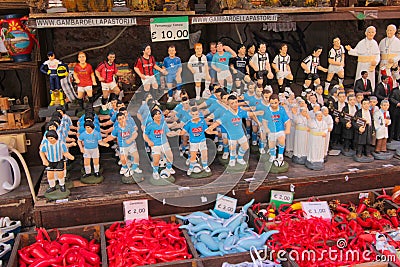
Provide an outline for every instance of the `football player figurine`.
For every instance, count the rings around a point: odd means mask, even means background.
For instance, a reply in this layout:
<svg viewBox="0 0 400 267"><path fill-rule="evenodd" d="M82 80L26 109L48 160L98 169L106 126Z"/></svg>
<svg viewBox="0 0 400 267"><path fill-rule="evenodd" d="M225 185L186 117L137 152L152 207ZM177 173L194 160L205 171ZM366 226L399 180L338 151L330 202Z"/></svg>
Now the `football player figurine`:
<svg viewBox="0 0 400 267"><path fill-rule="evenodd" d="M195 83L195 87L196 99L199 100L201 95L201 84L204 79L205 83L205 88L208 89L211 82L211 78L209 74L207 59L205 55L203 55L203 48L201 43L196 43L195 46L194 44L195 54L191 56L189 60L187 65L188 69L192 72L193 76L193 80Z"/></svg>
<svg viewBox="0 0 400 267"><path fill-rule="evenodd" d="M40 71L45 74L49 76L50 86L50 91L51 101L49 105L49 106L53 106L56 104L63 105L65 104L64 100L63 93L61 90L61 86L60 79L57 72L58 67L62 64L62 62L55 58L55 56L54 52L50 51L47 55L48 56L48 60L43 63L40 68Z"/></svg>
<svg viewBox="0 0 400 267"><path fill-rule="evenodd" d="M65 187L64 168L64 157L74 161L74 156L69 153L65 144L59 137L55 130L50 130L46 133L45 138L40 147L40 157L42 161L43 165L47 167L47 176L49 187L45 193L45 197L51 199L59 199L66 198L70 194L69 190ZM56 185L56 178L58 179L60 188L59 192L54 192L57 190Z"/></svg>
<svg viewBox="0 0 400 267"><path fill-rule="evenodd" d="M319 58L322 52L322 46L317 45L313 50L312 54L307 57L302 61L301 66L306 74L306 78L304 82L303 89L304 90L308 89L310 86L312 82L314 82L314 86L316 86L320 84L320 79L318 74L318 70L325 72L329 71L328 70L320 65L320 60Z"/></svg>
<svg viewBox="0 0 400 267"><path fill-rule="evenodd" d="M339 85L343 85L344 76L345 50L343 46L341 45L340 41L341 40L337 37L333 39L333 46L331 50L329 51L328 60L329 64L328 69L328 73L325 84L324 95L328 96L329 92L329 89L330 83L334 75L337 74L338 76L339 81Z"/></svg>
<svg viewBox="0 0 400 267"><path fill-rule="evenodd" d="M104 178L100 174L99 160L100 156L98 145L101 145L107 147L110 145L108 143L102 142L102 138L100 132L97 131L96 132L94 122L89 120L84 122L85 131L79 135L79 139L78 143L81 153L83 153L85 174L83 176L81 180L84 183L101 183ZM94 175L95 178L91 180L87 179L91 176L91 159L93 159Z"/></svg>
<svg viewBox="0 0 400 267"><path fill-rule="evenodd" d="M89 98L89 102L92 106L93 102L93 91L92 86L97 84L92 66L86 62L86 54L83 52L78 52L78 59L79 63L74 67L74 74L73 74L75 82L78 86L77 90L78 94L78 101L82 109L83 109L84 98L85 92Z"/></svg>

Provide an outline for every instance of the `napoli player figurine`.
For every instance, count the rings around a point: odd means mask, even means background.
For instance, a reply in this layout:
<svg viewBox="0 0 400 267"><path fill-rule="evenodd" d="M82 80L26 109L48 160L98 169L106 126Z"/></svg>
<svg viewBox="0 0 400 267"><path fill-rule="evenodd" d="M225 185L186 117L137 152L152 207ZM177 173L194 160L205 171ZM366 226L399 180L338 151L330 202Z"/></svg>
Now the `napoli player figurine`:
<svg viewBox="0 0 400 267"><path fill-rule="evenodd" d="M176 49L174 45L170 45L168 48L168 52L169 56L164 59L164 64L163 62L164 67L168 73L167 73L166 77L166 81L168 90L168 98L167 102L172 102L174 93L173 88L174 82L176 83L176 87L177 89L175 93L175 99L179 100L180 96L182 80L181 76L182 70L181 58L175 56L176 54Z"/></svg>
<svg viewBox="0 0 400 267"><path fill-rule="evenodd" d="M79 135L79 139L78 144L80 148L81 153L83 153L85 173L81 179L82 183L94 184L101 183L104 178L100 174L100 168L99 163L100 155L98 145L101 145L107 147L109 146L108 143L102 142L102 138L100 132L94 130L95 126L93 122L88 120L84 123L85 131ZM94 174L92 178L91 163L91 158L93 160Z"/></svg>
<svg viewBox="0 0 400 267"><path fill-rule="evenodd" d="M197 107L192 107L190 112L192 119L185 124L180 134L182 135L186 133L190 134L189 135L190 147L190 165L186 175L190 176L194 172L194 168L197 161L197 153L200 152L201 154L201 161L202 167L204 172L208 174L207 176L211 176L211 170L208 165L208 153L205 134L205 130L207 129L207 125L204 119L199 117L199 111Z"/></svg>
<svg viewBox="0 0 400 267"><path fill-rule="evenodd" d="M74 156L69 153L65 144L66 143L59 139L57 132L53 130L49 130L45 136L46 140L43 141L40 147L40 157L43 163L43 165L47 167L47 176L49 187L45 193L45 197L49 199L60 199L68 197L70 191L65 187L64 168L64 157L74 161ZM57 190L56 185L56 178L59 182L60 190Z"/></svg>
<svg viewBox="0 0 400 267"><path fill-rule="evenodd" d="M64 105L65 103L64 102L63 93L61 90L61 86L60 79L57 73L57 68L61 65L61 61L57 60L55 56L54 52L50 51L47 55L48 56L48 60L44 62L40 68L40 71L45 74L49 76L50 86L50 91L51 101L49 105L50 106L52 106L56 104ZM56 103L56 95L59 95L59 103Z"/></svg>

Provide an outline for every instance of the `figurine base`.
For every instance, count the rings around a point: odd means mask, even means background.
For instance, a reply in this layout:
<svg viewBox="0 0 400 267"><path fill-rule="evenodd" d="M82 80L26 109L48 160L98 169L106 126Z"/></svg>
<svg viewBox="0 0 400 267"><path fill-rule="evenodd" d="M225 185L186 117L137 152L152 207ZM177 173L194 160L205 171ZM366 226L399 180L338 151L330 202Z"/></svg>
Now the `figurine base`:
<svg viewBox="0 0 400 267"><path fill-rule="evenodd" d="M158 186L164 186L169 185L175 182L175 178L172 175L167 178L161 178L161 177L158 179L157 180L152 177L152 175L150 175L150 181L149 179L150 184Z"/></svg>
<svg viewBox="0 0 400 267"><path fill-rule="evenodd" d="M229 157L228 155L228 159L222 159L222 156L221 156L219 157L218 158L218 159L220 163L221 164L225 166L228 165L229 161Z"/></svg>
<svg viewBox="0 0 400 267"><path fill-rule="evenodd" d="M84 175L86 173L84 168L81 168L81 174ZM102 174L103 173L103 169L101 166L99 169L99 173ZM93 168L92 169L91 175L94 175Z"/></svg>
<svg viewBox="0 0 400 267"><path fill-rule="evenodd" d="M357 155L355 155L354 157L353 155L353 160L357 162L364 163L369 163L374 161L374 157L370 156L372 157L368 157L364 155L360 156L362 157L357 157Z"/></svg>
<svg viewBox="0 0 400 267"><path fill-rule="evenodd" d="M70 189L74 187L73 183L74 182L70 180L66 180L65 183L66 188L69 189Z"/></svg>
<svg viewBox="0 0 400 267"><path fill-rule="evenodd" d="M131 10L127 7L113 7L112 10L114 12L128 12Z"/></svg>
<svg viewBox="0 0 400 267"><path fill-rule="evenodd" d="M307 160L306 159L305 165L307 168L312 170L319 171L324 169L324 163L322 162L311 162Z"/></svg>
<svg viewBox="0 0 400 267"><path fill-rule="evenodd" d="M70 190L68 189L67 188L65 192L61 192L58 185L56 186L58 189L50 193L44 193L44 197L50 200L56 200L63 199L67 198L70 194Z"/></svg>
<svg viewBox="0 0 400 267"><path fill-rule="evenodd" d="M143 175L144 174L140 174L134 173L133 175L128 177L122 176L121 181L122 183L127 184L131 184L143 182L145 179Z"/></svg>
<svg viewBox="0 0 400 267"><path fill-rule="evenodd" d="M379 152L381 153L372 152L372 154L374 158L374 159L379 160L388 160L392 159L394 155L388 152ZM396 151L397 153L397 150Z"/></svg>
<svg viewBox="0 0 400 267"><path fill-rule="evenodd" d="M304 165L306 161L307 157L305 156L300 157L293 155L292 160L293 163L301 165Z"/></svg>
<svg viewBox="0 0 400 267"><path fill-rule="evenodd" d="M229 173L236 173L245 172L248 168L248 164L243 165L238 163L237 161L235 165L236 166L231 166L227 165L226 168L226 172Z"/></svg>
<svg viewBox="0 0 400 267"><path fill-rule="evenodd" d="M85 184L99 184L103 182L104 181L104 177L101 175L98 177L97 177L93 175L86 177L81 177L80 181Z"/></svg>
<svg viewBox="0 0 400 267"><path fill-rule="evenodd" d="M277 174L287 172L289 168L289 164L285 161L284 160L281 166L277 166L278 162L276 161L272 162L267 161L265 165L267 171L270 166L269 172L273 174Z"/></svg>
<svg viewBox="0 0 400 267"><path fill-rule="evenodd" d="M48 13L63 13L67 12L67 9L63 7L52 7L48 9L45 11Z"/></svg>
<svg viewBox="0 0 400 267"><path fill-rule="evenodd" d="M191 175L187 176L194 179L198 179L205 178L212 176L212 172L208 172L202 171L200 173L196 173L192 172Z"/></svg>
<svg viewBox="0 0 400 267"><path fill-rule="evenodd" d="M347 151L346 151L343 149L341 149L341 153L345 156L348 157L352 157L357 153L355 152L357 151L350 149Z"/></svg>
<svg viewBox="0 0 400 267"><path fill-rule="evenodd" d="M390 150L397 150L399 149L400 151L400 141L397 141L393 140L389 143L387 143L387 149Z"/></svg>
<svg viewBox="0 0 400 267"><path fill-rule="evenodd" d="M293 151L285 151L284 154L284 156L289 158L292 159L294 155L293 156Z"/></svg>

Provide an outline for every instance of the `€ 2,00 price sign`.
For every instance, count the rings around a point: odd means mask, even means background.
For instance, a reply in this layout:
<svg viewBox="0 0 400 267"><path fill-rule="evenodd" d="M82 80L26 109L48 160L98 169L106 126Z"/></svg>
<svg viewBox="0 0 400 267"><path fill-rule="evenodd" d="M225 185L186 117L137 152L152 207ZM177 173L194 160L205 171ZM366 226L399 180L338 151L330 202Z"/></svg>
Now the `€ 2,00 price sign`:
<svg viewBox="0 0 400 267"><path fill-rule="evenodd" d="M124 211L125 221L128 224L134 220L148 219L148 200L146 199L144 200L136 200L124 201L123 204Z"/></svg>
<svg viewBox="0 0 400 267"><path fill-rule="evenodd" d="M152 42L168 41L181 40L189 39L189 24L187 16L182 16L180 17L172 17L150 18L150 24L151 36Z"/></svg>
<svg viewBox="0 0 400 267"><path fill-rule="evenodd" d="M219 217L227 219L232 216L235 212L237 204L237 199L226 196L219 194L217 196L216 203L214 209L214 211Z"/></svg>

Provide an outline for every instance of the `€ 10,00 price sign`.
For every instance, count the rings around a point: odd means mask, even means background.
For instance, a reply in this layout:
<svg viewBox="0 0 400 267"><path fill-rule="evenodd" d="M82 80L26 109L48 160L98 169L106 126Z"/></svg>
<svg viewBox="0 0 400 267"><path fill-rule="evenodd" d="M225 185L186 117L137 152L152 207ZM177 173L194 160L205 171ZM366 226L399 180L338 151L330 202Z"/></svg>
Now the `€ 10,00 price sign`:
<svg viewBox="0 0 400 267"><path fill-rule="evenodd" d="M189 24L187 16L182 16L180 17L172 17L150 18L150 24L151 36L152 42L168 41L181 40L189 39Z"/></svg>

